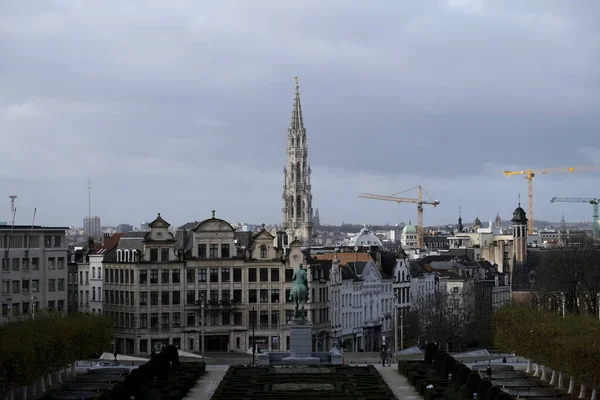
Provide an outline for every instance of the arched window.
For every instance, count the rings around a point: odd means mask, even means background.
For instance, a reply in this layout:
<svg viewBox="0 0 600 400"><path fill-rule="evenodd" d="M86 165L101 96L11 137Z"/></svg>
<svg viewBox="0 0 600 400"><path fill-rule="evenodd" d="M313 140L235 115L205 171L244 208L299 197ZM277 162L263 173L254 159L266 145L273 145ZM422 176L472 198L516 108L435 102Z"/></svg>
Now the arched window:
<svg viewBox="0 0 600 400"><path fill-rule="evenodd" d="M296 218L300 218L302 214L302 202L299 194L296 199Z"/></svg>
<svg viewBox="0 0 600 400"><path fill-rule="evenodd" d="M117 262L122 262L122 251L121 249L117 249L116 252Z"/></svg>
<svg viewBox="0 0 600 400"><path fill-rule="evenodd" d="M291 147L295 147L295 140L293 136L291 139Z"/></svg>
<svg viewBox="0 0 600 400"><path fill-rule="evenodd" d="M130 262L130 253L129 249L125 249L124 252L124 262Z"/></svg>
<svg viewBox="0 0 600 400"><path fill-rule="evenodd" d="M267 246L263 245L261 245L260 248L260 258L267 258Z"/></svg>
<svg viewBox="0 0 600 400"><path fill-rule="evenodd" d="M296 165L296 179L299 183L301 180L301 173L300 162L297 162Z"/></svg>

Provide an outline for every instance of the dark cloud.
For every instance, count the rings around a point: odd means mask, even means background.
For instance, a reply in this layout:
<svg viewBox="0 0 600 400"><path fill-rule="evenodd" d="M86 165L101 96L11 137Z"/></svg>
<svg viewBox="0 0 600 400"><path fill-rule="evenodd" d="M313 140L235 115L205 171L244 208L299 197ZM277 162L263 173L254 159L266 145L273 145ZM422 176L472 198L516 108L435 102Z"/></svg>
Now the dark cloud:
<svg viewBox="0 0 600 400"><path fill-rule="evenodd" d="M315 200L332 222L359 220L388 221L413 215L408 210L390 218L389 210L355 198L359 191L391 193L420 184L427 185L447 207L430 212L435 221L453 220L458 203L483 215L509 208L525 183L502 178L501 170L600 163L595 138L600 127L598 18L600 2L531 1L431 0L414 2L315 0L284 2L271 0L149 3L142 1L79 3L52 1L42 3L4 2L0 6L0 126L5 142L1 152L2 177L11 191L52 208L46 223L77 223L85 212L86 180L90 174L97 182L98 213L109 223L149 219L158 209L170 208L175 220L195 219L196 209L211 209L216 201L231 218L259 222L279 221L281 177L293 92L293 76L299 73L305 122L308 130ZM540 198L547 195L583 195L595 180L593 172L577 181L563 177L547 177L539 182L540 204L536 216L555 218L558 209ZM170 190L153 191L156 183ZM472 187L455 190L468 182Z"/></svg>

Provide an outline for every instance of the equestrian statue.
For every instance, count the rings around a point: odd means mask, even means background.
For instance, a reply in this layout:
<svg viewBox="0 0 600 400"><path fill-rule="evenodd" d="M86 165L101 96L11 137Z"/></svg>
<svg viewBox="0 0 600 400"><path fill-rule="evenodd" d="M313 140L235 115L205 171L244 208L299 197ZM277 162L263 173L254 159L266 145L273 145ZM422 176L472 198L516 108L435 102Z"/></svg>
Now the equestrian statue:
<svg viewBox="0 0 600 400"><path fill-rule="evenodd" d="M304 306L308 299L308 285L306 269L304 270L301 263L298 268L294 271L292 279L292 287L291 287L289 300L294 301L295 303L295 313L294 317L298 319L305 320L305 311Z"/></svg>

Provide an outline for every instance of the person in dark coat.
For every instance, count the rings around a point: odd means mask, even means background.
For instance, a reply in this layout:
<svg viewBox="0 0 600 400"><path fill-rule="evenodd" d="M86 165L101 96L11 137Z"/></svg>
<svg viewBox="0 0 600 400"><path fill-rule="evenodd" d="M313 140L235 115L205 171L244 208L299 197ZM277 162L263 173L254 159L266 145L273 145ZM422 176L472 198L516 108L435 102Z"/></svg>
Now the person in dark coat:
<svg viewBox="0 0 600 400"><path fill-rule="evenodd" d="M380 354L381 359L382 363L382 364L385 368L386 357L387 359L387 353L385 349L383 349Z"/></svg>
<svg viewBox="0 0 600 400"><path fill-rule="evenodd" d="M487 368L486 369L486 373L489 379L493 378L492 377L492 369L491 364L488 364Z"/></svg>

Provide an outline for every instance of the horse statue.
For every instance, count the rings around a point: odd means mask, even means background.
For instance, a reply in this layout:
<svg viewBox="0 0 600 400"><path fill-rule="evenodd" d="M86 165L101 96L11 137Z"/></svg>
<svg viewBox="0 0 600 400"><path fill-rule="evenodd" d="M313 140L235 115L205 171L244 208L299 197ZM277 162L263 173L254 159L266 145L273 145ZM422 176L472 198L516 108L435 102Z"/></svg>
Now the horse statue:
<svg viewBox="0 0 600 400"><path fill-rule="evenodd" d="M290 295L289 299L295 302L295 317L304 320L305 318L305 311L304 306L308 299L308 285L306 269L304 270L301 263L298 268L294 271L292 279L292 286L290 291Z"/></svg>

